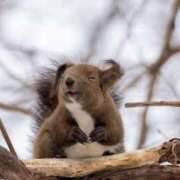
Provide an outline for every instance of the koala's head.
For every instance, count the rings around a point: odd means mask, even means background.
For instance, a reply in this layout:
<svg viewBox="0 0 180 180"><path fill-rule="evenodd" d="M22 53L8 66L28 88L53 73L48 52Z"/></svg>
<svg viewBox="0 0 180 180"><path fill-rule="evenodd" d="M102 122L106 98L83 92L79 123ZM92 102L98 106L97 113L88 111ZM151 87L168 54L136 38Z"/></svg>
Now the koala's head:
<svg viewBox="0 0 180 180"><path fill-rule="evenodd" d="M107 93L106 92L120 79L123 74L123 71L119 64L112 60L107 60L106 63L111 64L110 68L103 70L95 66L86 64L64 64L60 65L56 73L56 77L54 82L53 85L52 91L52 95L58 94L58 96L59 102L63 97L63 101L71 103L72 101L76 101L82 105L87 107L91 106L96 107L102 104Z"/></svg>

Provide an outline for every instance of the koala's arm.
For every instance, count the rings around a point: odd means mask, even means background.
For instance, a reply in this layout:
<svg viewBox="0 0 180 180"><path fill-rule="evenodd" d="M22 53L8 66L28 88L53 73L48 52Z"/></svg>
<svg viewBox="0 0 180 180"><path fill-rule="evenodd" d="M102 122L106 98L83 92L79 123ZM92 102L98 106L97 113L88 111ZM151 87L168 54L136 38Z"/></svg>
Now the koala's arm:
<svg viewBox="0 0 180 180"><path fill-rule="evenodd" d="M37 136L34 143L34 147L33 152L34 158L52 158L61 156L63 157L65 156L63 151L61 147L63 147L63 140L64 140L67 133L67 132L64 131L66 130L63 126L63 124L61 125L63 130L59 131L58 132L58 137L56 138L55 139L56 135L57 137L56 132L57 134L56 129L52 129L52 128L49 123L50 122L44 122L44 125L43 123L41 128L40 128ZM58 138L59 137L61 138Z"/></svg>
<svg viewBox="0 0 180 180"><path fill-rule="evenodd" d="M53 127L50 124L54 123L52 122L45 122L40 129L37 137L34 144L34 157L37 158L47 158L62 157L66 157L66 155L63 149L64 146L68 146L73 144L77 142L83 143L87 142L87 138L86 134L82 131L80 129L78 126L74 126L66 121L60 122L62 123L58 123L55 121L53 122L56 122Z"/></svg>
<svg viewBox="0 0 180 180"><path fill-rule="evenodd" d="M115 145L115 144L123 142L124 135L124 131L122 122L121 117L116 117L112 119L109 119L106 123L104 127L105 127L105 133L106 137L105 142L109 145Z"/></svg>
<svg viewBox="0 0 180 180"><path fill-rule="evenodd" d="M110 116L107 114L97 120L96 127L91 133L90 136L92 142L99 142L105 145L109 145L110 146L115 145L119 143L120 143L123 145L124 132L122 122L120 118L120 116Z"/></svg>
<svg viewBox="0 0 180 180"><path fill-rule="evenodd" d="M34 145L33 154L34 158L51 158L55 157L55 151L56 147L52 140L52 139L49 132L47 131L41 131L35 141Z"/></svg>

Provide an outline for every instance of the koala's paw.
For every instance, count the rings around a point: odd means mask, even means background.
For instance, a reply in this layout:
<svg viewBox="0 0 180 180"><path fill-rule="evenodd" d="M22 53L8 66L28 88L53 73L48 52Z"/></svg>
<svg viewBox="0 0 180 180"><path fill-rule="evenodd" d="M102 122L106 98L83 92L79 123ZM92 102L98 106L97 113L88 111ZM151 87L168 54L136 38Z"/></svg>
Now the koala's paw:
<svg viewBox="0 0 180 180"><path fill-rule="evenodd" d="M106 139L106 129L103 127L98 127L96 128L92 131L90 135L91 141L92 142L99 142L107 140Z"/></svg>
<svg viewBox="0 0 180 180"><path fill-rule="evenodd" d="M78 127L73 127L69 134L69 137L68 137L71 141L78 142L82 143L82 144L87 142L88 140L88 138L86 134Z"/></svg>

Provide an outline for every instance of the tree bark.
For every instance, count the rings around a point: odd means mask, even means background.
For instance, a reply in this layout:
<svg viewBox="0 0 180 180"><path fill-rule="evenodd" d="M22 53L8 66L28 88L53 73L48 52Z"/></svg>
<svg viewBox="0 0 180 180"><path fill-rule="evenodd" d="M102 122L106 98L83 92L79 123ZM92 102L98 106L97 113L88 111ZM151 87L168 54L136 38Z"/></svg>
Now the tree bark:
<svg viewBox="0 0 180 180"><path fill-rule="evenodd" d="M119 179L124 180L128 179L141 180L151 179L152 180L176 180L180 179L180 166L176 166L180 161L180 139L173 139L169 141L164 143L160 146L153 148L135 151L130 153L123 153L115 155L88 159L75 160L71 159L38 159L26 160L22 162L9 152L0 146L0 179L11 180L56 180L58 175L58 180L62 179L87 180L117 180ZM168 162L174 165L161 165L160 162Z"/></svg>
<svg viewBox="0 0 180 180"><path fill-rule="evenodd" d="M86 159L77 160L69 159L38 159L28 160L24 161L27 167L33 171L43 173L47 176L51 176L53 175L57 176L72 177L79 177L86 176L93 173L98 172L110 171L118 168L122 170L134 168L138 168L147 165L152 165L161 162L167 161L171 163L176 164L180 162L180 139L173 139L157 147L148 149L139 150L129 153L124 153L108 156Z"/></svg>

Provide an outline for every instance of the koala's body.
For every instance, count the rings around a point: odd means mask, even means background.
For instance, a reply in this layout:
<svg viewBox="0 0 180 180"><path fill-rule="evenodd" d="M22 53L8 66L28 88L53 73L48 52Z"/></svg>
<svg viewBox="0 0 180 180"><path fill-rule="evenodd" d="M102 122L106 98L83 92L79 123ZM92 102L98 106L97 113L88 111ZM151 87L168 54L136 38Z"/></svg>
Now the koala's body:
<svg viewBox="0 0 180 180"><path fill-rule="evenodd" d="M111 154L124 151L123 141L124 135L124 131L122 121L117 107L111 95L110 90L112 87L122 75L122 70L119 64L112 60L107 62L112 66L108 69L104 70L92 65L82 64L61 64L56 71L55 75L50 78L46 75L46 79L38 81L38 93L40 101L39 109L43 109L39 114L39 127L37 135L35 139L33 154L35 158L51 158L56 157L79 158L102 156L102 155Z"/></svg>

